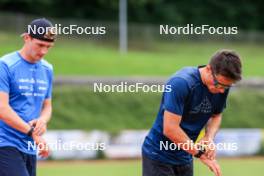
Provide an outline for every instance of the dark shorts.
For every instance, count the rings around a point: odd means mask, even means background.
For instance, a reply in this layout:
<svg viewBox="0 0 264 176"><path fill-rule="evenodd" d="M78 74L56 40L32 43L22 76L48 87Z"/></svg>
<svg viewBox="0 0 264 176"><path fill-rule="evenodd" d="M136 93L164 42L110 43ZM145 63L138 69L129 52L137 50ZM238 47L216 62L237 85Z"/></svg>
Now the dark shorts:
<svg viewBox="0 0 264 176"><path fill-rule="evenodd" d="M13 147L0 147L0 176L36 176L36 156L34 155L24 154L26 153L21 152L15 148Z"/></svg>
<svg viewBox="0 0 264 176"><path fill-rule="evenodd" d="M193 176L193 163L191 162L190 164L182 165L172 165L164 163L150 159L143 155L143 174L141 175L146 176Z"/></svg>

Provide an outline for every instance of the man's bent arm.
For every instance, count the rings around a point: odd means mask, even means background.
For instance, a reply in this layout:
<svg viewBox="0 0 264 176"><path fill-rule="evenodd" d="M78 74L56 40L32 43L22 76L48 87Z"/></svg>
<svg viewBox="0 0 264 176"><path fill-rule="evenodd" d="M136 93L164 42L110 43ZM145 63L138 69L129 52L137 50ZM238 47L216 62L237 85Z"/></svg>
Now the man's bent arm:
<svg viewBox="0 0 264 176"><path fill-rule="evenodd" d="M182 129L180 126L180 122L182 117L176 114L172 113L168 111L165 111L164 113L163 130L163 134L172 141L180 146L184 144L186 146L181 148L192 155L194 155L198 153L199 152L195 149L194 144L184 131Z"/></svg>
<svg viewBox="0 0 264 176"><path fill-rule="evenodd" d="M43 122L47 124L50 120L52 112L52 103L51 99L48 99L44 100L44 101L41 113L39 119L41 119Z"/></svg>
<svg viewBox="0 0 264 176"><path fill-rule="evenodd" d="M213 140L216 134L220 127L222 119L222 114L216 114L214 115L213 115L207 123L207 125L205 129L206 130L205 132L205 136L208 140L209 139Z"/></svg>
<svg viewBox="0 0 264 176"><path fill-rule="evenodd" d="M0 92L0 120L1 120L8 125L17 130L23 133L27 134L31 128L29 124L28 124L20 118L14 110L10 107L9 102L9 96L8 94L4 92Z"/></svg>

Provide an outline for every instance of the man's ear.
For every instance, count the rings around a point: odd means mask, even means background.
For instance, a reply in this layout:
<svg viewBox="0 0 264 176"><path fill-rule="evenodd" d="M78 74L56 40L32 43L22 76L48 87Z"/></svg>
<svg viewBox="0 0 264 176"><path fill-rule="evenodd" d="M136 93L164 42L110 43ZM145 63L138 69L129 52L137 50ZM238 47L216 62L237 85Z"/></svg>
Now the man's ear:
<svg viewBox="0 0 264 176"><path fill-rule="evenodd" d="M24 35L23 33L23 37L22 35L24 42L31 40L31 36L29 34L25 33Z"/></svg>
<svg viewBox="0 0 264 176"><path fill-rule="evenodd" d="M211 67L208 63L208 65L205 66L207 67L205 67L207 72L209 72L207 73L211 72Z"/></svg>

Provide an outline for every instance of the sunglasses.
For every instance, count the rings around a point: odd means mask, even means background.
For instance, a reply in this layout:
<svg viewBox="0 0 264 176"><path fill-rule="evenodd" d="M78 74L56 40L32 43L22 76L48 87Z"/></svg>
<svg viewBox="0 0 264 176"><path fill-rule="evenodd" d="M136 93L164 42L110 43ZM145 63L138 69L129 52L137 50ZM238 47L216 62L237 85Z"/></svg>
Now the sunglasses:
<svg viewBox="0 0 264 176"><path fill-rule="evenodd" d="M213 72L212 74L215 88L224 88L226 90L232 87L234 85L230 84L232 85L227 85L219 82L217 79L215 74Z"/></svg>

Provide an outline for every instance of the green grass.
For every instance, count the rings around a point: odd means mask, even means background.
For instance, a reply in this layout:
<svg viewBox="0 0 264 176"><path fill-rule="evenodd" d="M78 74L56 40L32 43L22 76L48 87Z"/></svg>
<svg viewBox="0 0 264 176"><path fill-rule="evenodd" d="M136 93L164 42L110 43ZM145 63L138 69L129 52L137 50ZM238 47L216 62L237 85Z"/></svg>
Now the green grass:
<svg viewBox="0 0 264 176"><path fill-rule="evenodd" d="M93 161L89 162L63 162L47 163L43 163L39 164L38 171L38 176L70 176L74 175L83 176L91 175L102 176L140 176L142 168L141 167L141 161L101 161L103 162L98 161L94 162ZM247 176L251 175L258 176L262 176L263 174L262 172L264 163L264 159L257 159L251 158L253 159L220 159L219 162L222 170L223 176ZM204 165L197 161L195 161L194 168L194 176L213 176L213 173Z"/></svg>
<svg viewBox="0 0 264 176"><path fill-rule="evenodd" d="M101 161L93 163L94 162L88 162L84 163L80 162L74 163L76 164L70 162L59 164L56 162L54 165L50 164L42 166L40 163L39 168L39 176L71 176L75 174L75 175L82 176L89 176L87 175L96 176L136 176L140 175L140 162L138 161L129 161L125 162L117 161L110 161L106 162L104 161L100 162Z"/></svg>
<svg viewBox="0 0 264 176"><path fill-rule="evenodd" d="M212 54L217 50L221 48L227 48L236 50L241 56L243 60L244 70L244 76L264 76L264 69L262 69L264 65L264 54L263 45L246 42L242 43L232 43L228 42L224 43L200 42L184 42L180 41L173 43L152 43L146 48L141 49L142 42L139 40L137 45L126 55L119 54L118 49L114 46L109 47L108 45L101 43L92 43L87 40L77 40L72 37L68 39L63 38L58 41L55 46L46 57L54 66L56 75L101 75L112 76L151 75L161 75L166 76L170 75L183 66L193 66L207 63ZM13 34L0 33L0 43L2 43L0 50L0 55L19 49L22 45L21 39L17 36Z"/></svg>

